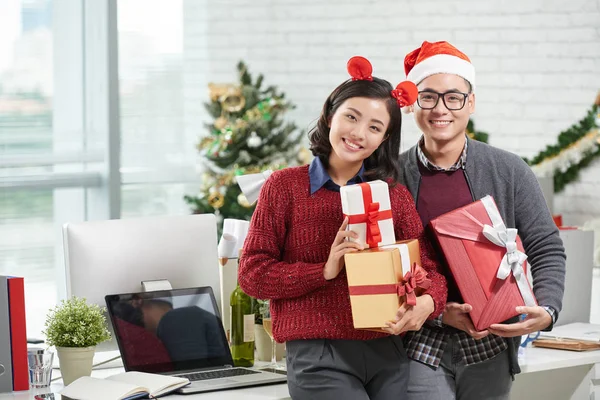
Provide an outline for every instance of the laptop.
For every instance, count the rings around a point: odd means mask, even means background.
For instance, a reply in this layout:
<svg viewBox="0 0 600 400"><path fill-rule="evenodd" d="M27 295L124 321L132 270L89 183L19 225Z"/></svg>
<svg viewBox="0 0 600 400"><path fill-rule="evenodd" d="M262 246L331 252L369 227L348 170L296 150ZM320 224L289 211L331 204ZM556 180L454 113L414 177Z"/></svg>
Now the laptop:
<svg viewBox="0 0 600 400"><path fill-rule="evenodd" d="M124 365L126 371L137 371L187 377L192 383L177 391L186 394L287 382L286 371L272 370L264 370L234 367L232 357L213 291L211 287L193 288L111 295L105 297L108 310Z"/></svg>

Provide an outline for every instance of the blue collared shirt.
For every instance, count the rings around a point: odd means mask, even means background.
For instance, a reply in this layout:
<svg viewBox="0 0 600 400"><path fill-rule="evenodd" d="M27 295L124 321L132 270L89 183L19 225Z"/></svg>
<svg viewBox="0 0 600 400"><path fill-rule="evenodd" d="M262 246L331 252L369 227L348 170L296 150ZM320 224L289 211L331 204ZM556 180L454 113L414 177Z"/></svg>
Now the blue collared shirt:
<svg viewBox="0 0 600 400"><path fill-rule="evenodd" d="M315 157L309 167L309 171L310 191L311 195L323 187L328 190L339 192L341 187L333 181L319 157ZM364 182L364 162L357 175L348 181L347 184L354 184Z"/></svg>

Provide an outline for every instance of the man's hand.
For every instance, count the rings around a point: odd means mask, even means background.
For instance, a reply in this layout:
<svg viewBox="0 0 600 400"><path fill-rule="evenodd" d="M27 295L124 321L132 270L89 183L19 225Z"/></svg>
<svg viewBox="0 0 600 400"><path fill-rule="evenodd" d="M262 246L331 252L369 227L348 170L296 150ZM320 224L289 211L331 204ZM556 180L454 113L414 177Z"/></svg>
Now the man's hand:
<svg viewBox="0 0 600 400"><path fill-rule="evenodd" d="M405 303L399 308L394 322L387 322L385 327L382 328L387 332L391 334L397 335L403 332L410 331L416 331L420 329L429 316L434 311L435 305L433 299L430 295L426 294L418 297L416 306L409 306Z"/></svg>
<svg viewBox="0 0 600 400"><path fill-rule="evenodd" d="M355 252L359 250L363 250L363 246L355 242L346 240L346 238L358 238L358 234L352 231L347 231L346 229L348 225L348 217L346 217L337 233L331 248L329 256L323 270L324 278L328 280L334 279L339 273L344 266L344 255L348 253Z"/></svg>
<svg viewBox="0 0 600 400"><path fill-rule="evenodd" d="M465 332L475 339L479 340L489 335L489 330L478 331L476 330L468 313L472 310L472 306L468 304L461 304L454 302L448 302L443 313L442 320L443 323Z"/></svg>
<svg viewBox="0 0 600 400"><path fill-rule="evenodd" d="M487 329L493 334L504 337L512 337L526 335L533 332L539 331L548 327L552 322L552 318L548 312L541 306L536 306L530 307L520 306L515 309L520 314L526 314L526 318L521 322L510 324L493 324Z"/></svg>

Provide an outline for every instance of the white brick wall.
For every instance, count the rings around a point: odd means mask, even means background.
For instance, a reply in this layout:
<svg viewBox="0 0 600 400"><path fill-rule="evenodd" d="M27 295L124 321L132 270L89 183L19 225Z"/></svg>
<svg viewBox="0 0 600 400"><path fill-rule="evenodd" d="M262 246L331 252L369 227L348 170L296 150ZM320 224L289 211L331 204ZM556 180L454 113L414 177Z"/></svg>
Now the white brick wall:
<svg viewBox="0 0 600 400"><path fill-rule="evenodd" d="M559 133L584 116L600 88L600 3L596 0L530 0L524 1L502 0L493 2L473 0L328 0L185 0L185 33L187 109L189 132L199 133L198 124L206 119L202 114L202 101L206 101L206 85L209 81L222 82L235 80L235 63L243 58L254 73L264 73L267 84L277 84L298 107L291 116L300 127L307 128L317 118L324 99L334 87L347 78L345 63L353 55L364 55L372 61L375 75L388 79L394 84L404 79L403 56L424 41L448 40L469 55L477 70L477 111L474 117L477 128L489 132L492 144L524 156L531 156L555 141ZM584 172L579 183L573 184L555 198L555 212L563 214L566 224L581 224L588 218L600 218L600 162L596 162ZM404 146L409 147L419 138L416 126L409 115L404 124Z"/></svg>

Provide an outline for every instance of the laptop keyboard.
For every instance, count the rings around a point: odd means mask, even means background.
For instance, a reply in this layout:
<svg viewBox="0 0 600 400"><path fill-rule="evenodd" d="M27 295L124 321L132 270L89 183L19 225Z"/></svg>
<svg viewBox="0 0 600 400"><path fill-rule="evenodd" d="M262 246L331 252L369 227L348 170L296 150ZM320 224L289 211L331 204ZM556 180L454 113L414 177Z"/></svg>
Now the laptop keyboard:
<svg viewBox="0 0 600 400"><path fill-rule="evenodd" d="M179 375L178 376L186 378L192 381L196 381L212 379L224 378L244 375L248 375L260 373L259 371L254 371L249 369L241 368L229 368L227 369L219 370L203 372L198 372Z"/></svg>

